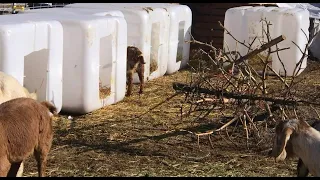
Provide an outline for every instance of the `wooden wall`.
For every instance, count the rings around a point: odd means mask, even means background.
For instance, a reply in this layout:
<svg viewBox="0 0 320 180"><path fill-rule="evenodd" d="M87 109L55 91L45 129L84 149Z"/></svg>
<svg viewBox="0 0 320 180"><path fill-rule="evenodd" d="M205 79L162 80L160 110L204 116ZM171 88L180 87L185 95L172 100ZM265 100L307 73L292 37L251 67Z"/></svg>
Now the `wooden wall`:
<svg viewBox="0 0 320 180"><path fill-rule="evenodd" d="M224 18L226 10L233 7L244 6L248 6L250 3L180 3L189 6L192 12L192 26L191 33L195 39L200 41L209 43L212 41L213 46L219 48L223 48L223 35L224 31L219 25L218 20L223 24L224 22ZM194 44L191 48L195 47Z"/></svg>

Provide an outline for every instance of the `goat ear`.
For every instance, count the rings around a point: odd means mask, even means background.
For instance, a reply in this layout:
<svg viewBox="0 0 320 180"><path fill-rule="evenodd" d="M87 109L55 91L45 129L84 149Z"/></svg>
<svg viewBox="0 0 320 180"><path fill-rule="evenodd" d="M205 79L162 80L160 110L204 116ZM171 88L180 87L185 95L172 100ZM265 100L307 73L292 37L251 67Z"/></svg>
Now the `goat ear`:
<svg viewBox="0 0 320 180"><path fill-rule="evenodd" d="M144 56L142 54L137 58L139 58L139 62L142 64L146 64L146 62L144 60Z"/></svg>
<svg viewBox="0 0 320 180"><path fill-rule="evenodd" d="M275 157L275 162L282 161L286 158L287 154L285 148L290 137L293 132L294 131L290 128L285 128L283 132L277 136L279 136L279 139L276 140L275 149L275 153L274 151Z"/></svg>

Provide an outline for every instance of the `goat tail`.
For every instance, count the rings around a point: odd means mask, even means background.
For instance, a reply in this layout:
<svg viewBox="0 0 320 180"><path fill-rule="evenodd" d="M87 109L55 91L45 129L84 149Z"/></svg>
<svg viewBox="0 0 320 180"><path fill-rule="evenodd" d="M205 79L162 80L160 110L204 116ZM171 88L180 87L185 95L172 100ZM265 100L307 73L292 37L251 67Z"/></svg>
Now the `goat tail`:
<svg viewBox="0 0 320 180"><path fill-rule="evenodd" d="M48 108L48 109L53 115L57 115L57 108L51 103L47 101L44 101L40 103L47 108Z"/></svg>

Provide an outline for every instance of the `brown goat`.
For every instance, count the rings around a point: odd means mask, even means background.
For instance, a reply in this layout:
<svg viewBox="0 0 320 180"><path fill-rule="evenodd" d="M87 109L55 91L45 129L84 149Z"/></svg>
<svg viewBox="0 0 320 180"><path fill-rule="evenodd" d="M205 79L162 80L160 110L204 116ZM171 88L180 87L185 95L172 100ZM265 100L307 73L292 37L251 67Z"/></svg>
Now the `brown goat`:
<svg viewBox="0 0 320 180"><path fill-rule="evenodd" d="M0 72L0 104L9 100L21 97L28 97L37 100L37 94L35 93L29 93L29 91L19 83L17 79L16 79L12 76L1 71ZM22 177L23 171L23 164L22 162L18 172L17 177Z"/></svg>
<svg viewBox="0 0 320 180"><path fill-rule="evenodd" d="M287 157L291 157L296 156L300 158L310 173L315 176L320 176L320 161L317 159L320 155L320 132L315 129L309 125L306 121L294 119L288 119L290 120L281 121L276 127L276 135L274 140L274 144L272 150L271 156L275 158L275 162L282 161Z"/></svg>
<svg viewBox="0 0 320 180"><path fill-rule="evenodd" d="M52 116L56 114L56 108L50 103L46 101L40 103L30 98L17 98L5 102L0 105L0 177L11 176L16 176L19 167L22 162L33 153L37 162L38 172L39 177L43 177L45 174L47 156L51 148L53 136L52 123Z"/></svg>
<svg viewBox="0 0 320 180"><path fill-rule="evenodd" d="M146 64L142 53L137 47L132 46L128 46L127 49L127 81L128 87L127 91L126 96L130 96L132 92L133 78L134 73L137 72L139 78L140 84L140 89L139 94L141 94L143 93L144 75L144 64Z"/></svg>

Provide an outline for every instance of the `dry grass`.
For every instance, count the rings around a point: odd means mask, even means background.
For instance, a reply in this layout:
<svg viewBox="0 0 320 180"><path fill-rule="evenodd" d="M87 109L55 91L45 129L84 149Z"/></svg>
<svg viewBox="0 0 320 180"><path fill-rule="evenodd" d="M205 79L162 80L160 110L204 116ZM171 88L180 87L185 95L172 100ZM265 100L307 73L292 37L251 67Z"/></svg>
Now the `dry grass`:
<svg viewBox="0 0 320 180"><path fill-rule="evenodd" d="M107 86L103 86L101 80L99 80L99 97L100 99L104 99L108 97L111 93L111 88Z"/></svg>
<svg viewBox="0 0 320 180"><path fill-rule="evenodd" d="M47 172L47 176L171 176L295 176L296 159L275 163L273 159L266 156L266 152L259 152L267 147L271 147L270 143L264 143L261 149L257 148L245 149L245 139L240 137L238 143L244 146L236 147L231 143L223 139L218 135L213 136L214 149L212 149L206 137L200 137L200 150L198 149L195 137L181 130L191 128L198 130L206 126L220 126L222 122L217 122L214 118L196 121L192 121L193 117L180 119L180 109L184 96L178 96L141 117L137 117L175 93L171 82L185 82L189 77L189 71L184 70L171 75L165 76L146 82L145 92L140 98L138 94L138 85L134 85L133 95L114 105L108 106L86 115L75 117L71 120L61 115L54 123L55 134L52 149L49 156ZM304 82L304 89L320 86L320 71L312 71L311 77ZM36 165L33 157L26 160L24 176L37 176ZM306 109L304 114L314 115L311 109ZM309 69L320 65L312 63Z"/></svg>

